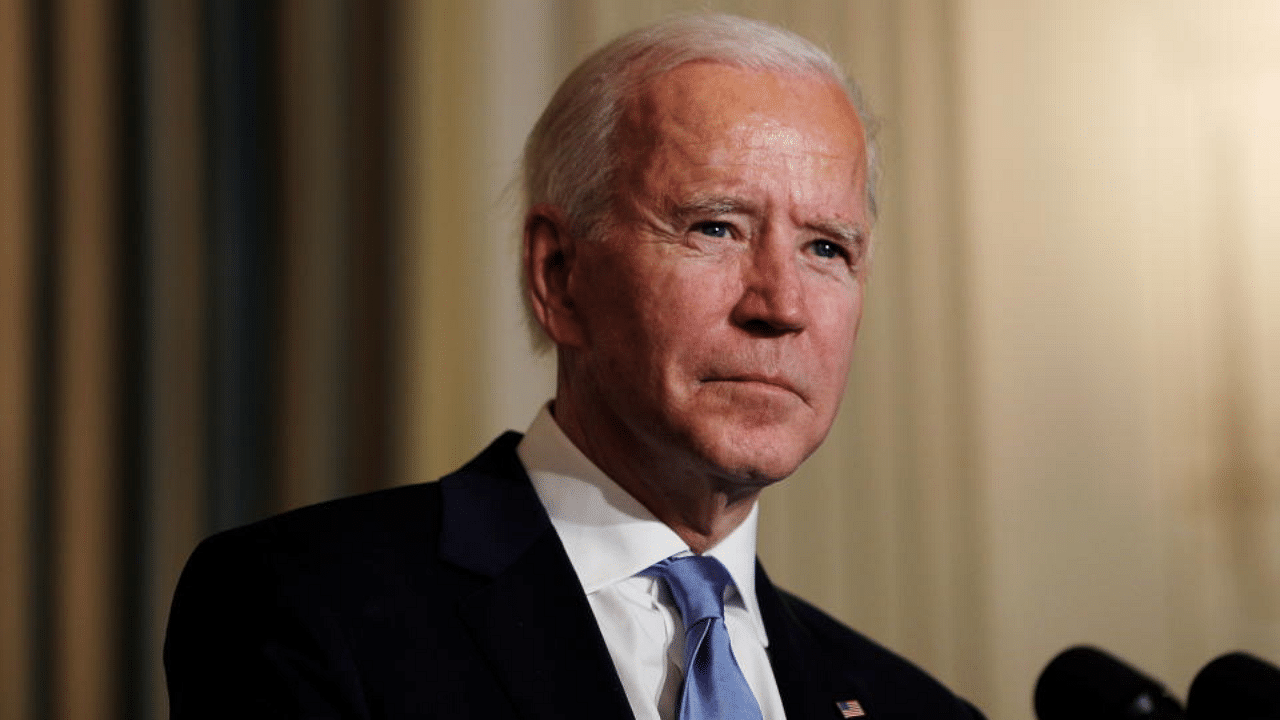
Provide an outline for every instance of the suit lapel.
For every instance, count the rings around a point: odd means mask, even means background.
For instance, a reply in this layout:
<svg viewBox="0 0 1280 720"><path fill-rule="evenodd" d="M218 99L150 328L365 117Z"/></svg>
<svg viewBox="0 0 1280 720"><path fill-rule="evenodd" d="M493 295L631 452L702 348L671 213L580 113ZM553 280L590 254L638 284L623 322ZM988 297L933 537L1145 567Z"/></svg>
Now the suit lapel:
<svg viewBox="0 0 1280 720"><path fill-rule="evenodd" d="M761 565L757 562L756 591L769 642L768 653L788 720L814 720L837 719L842 717L836 705L837 701L866 698L865 688L855 681L853 686L834 686L820 646L793 614L780 593L767 577Z"/></svg>
<svg viewBox="0 0 1280 720"><path fill-rule="evenodd" d="M583 590L563 548L513 449L519 437L508 433L465 468L441 481L445 518L441 540L441 558L483 577L476 590L460 599L457 612L508 692L518 717L534 719L597 718L631 718L631 710Z"/></svg>

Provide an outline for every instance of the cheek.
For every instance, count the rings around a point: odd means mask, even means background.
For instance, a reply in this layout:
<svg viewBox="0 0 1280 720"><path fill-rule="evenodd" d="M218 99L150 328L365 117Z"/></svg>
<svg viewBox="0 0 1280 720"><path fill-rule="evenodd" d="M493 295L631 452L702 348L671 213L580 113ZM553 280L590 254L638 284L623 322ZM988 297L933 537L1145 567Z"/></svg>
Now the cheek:
<svg viewBox="0 0 1280 720"><path fill-rule="evenodd" d="M636 271L614 253L597 251L580 255L573 296L588 333L590 343L611 348L633 335L637 327L642 325L644 294L643 279L637 277Z"/></svg>
<svg viewBox="0 0 1280 720"><path fill-rule="evenodd" d="M842 382L851 362L860 324L862 308L862 293L860 285L855 292L825 303L821 308L822 346L822 362L828 366L828 371L838 375Z"/></svg>
<svg viewBox="0 0 1280 720"><path fill-rule="evenodd" d="M740 278L724 263L687 261L652 274L644 291L648 318L665 331L661 335L683 338L682 343L693 342L700 344L711 342L706 332L729 316L729 310L741 292Z"/></svg>
<svg viewBox="0 0 1280 720"><path fill-rule="evenodd" d="M666 382L662 378L706 341L706 299L708 286L682 267L656 263L616 262L592 268L599 276L613 279L609 282L595 284L591 296L595 306L586 310L591 341L602 360L607 359L607 371L617 378L626 377L633 383L657 388Z"/></svg>

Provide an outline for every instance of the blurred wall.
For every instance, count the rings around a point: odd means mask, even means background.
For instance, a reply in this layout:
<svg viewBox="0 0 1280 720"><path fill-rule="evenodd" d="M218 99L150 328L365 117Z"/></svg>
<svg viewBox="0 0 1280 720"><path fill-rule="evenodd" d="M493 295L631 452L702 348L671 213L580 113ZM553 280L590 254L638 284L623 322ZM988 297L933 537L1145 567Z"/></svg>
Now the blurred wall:
<svg viewBox="0 0 1280 720"><path fill-rule="evenodd" d="M0 620L0 717L157 717L164 704L156 666L167 598L183 558L202 534L295 505L392 483L430 480L466 459L503 428L522 428L553 388L550 362L529 356L515 283L518 189L510 186L523 136L560 78L586 53L616 33L676 11L712 7L776 21L828 46L862 83L882 121L884 188L869 306L844 411L824 448L792 479L765 494L760 551L775 579L932 670L998 718L1029 719L1033 679L1052 655L1073 642L1099 643L1165 680L1177 695L1210 657L1240 647L1280 663L1280 318L1280 134L1280 7L1265 0L1134 3L1001 0L744 2L128 2L64 3L0 2L0 155L0 342L0 544L5 578Z"/></svg>

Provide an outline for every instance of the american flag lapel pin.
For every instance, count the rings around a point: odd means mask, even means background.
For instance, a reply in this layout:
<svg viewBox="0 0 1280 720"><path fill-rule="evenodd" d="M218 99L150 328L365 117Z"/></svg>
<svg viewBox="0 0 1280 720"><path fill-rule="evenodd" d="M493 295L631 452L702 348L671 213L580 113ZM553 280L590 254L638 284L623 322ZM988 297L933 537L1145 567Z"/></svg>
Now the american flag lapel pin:
<svg viewBox="0 0 1280 720"><path fill-rule="evenodd" d="M866 714L859 702L852 699L845 701L837 701L836 705L841 714L842 718L866 717Z"/></svg>

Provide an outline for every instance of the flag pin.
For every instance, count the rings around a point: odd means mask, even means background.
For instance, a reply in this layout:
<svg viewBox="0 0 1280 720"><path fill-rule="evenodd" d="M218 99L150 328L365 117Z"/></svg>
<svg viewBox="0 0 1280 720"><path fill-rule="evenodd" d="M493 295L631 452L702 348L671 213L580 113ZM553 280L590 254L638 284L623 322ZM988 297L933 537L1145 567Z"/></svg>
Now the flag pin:
<svg viewBox="0 0 1280 720"><path fill-rule="evenodd" d="M861 705L857 700L848 700L846 701L837 701L836 705L840 712L842 718L866 717L866 714Z"/></svg>

